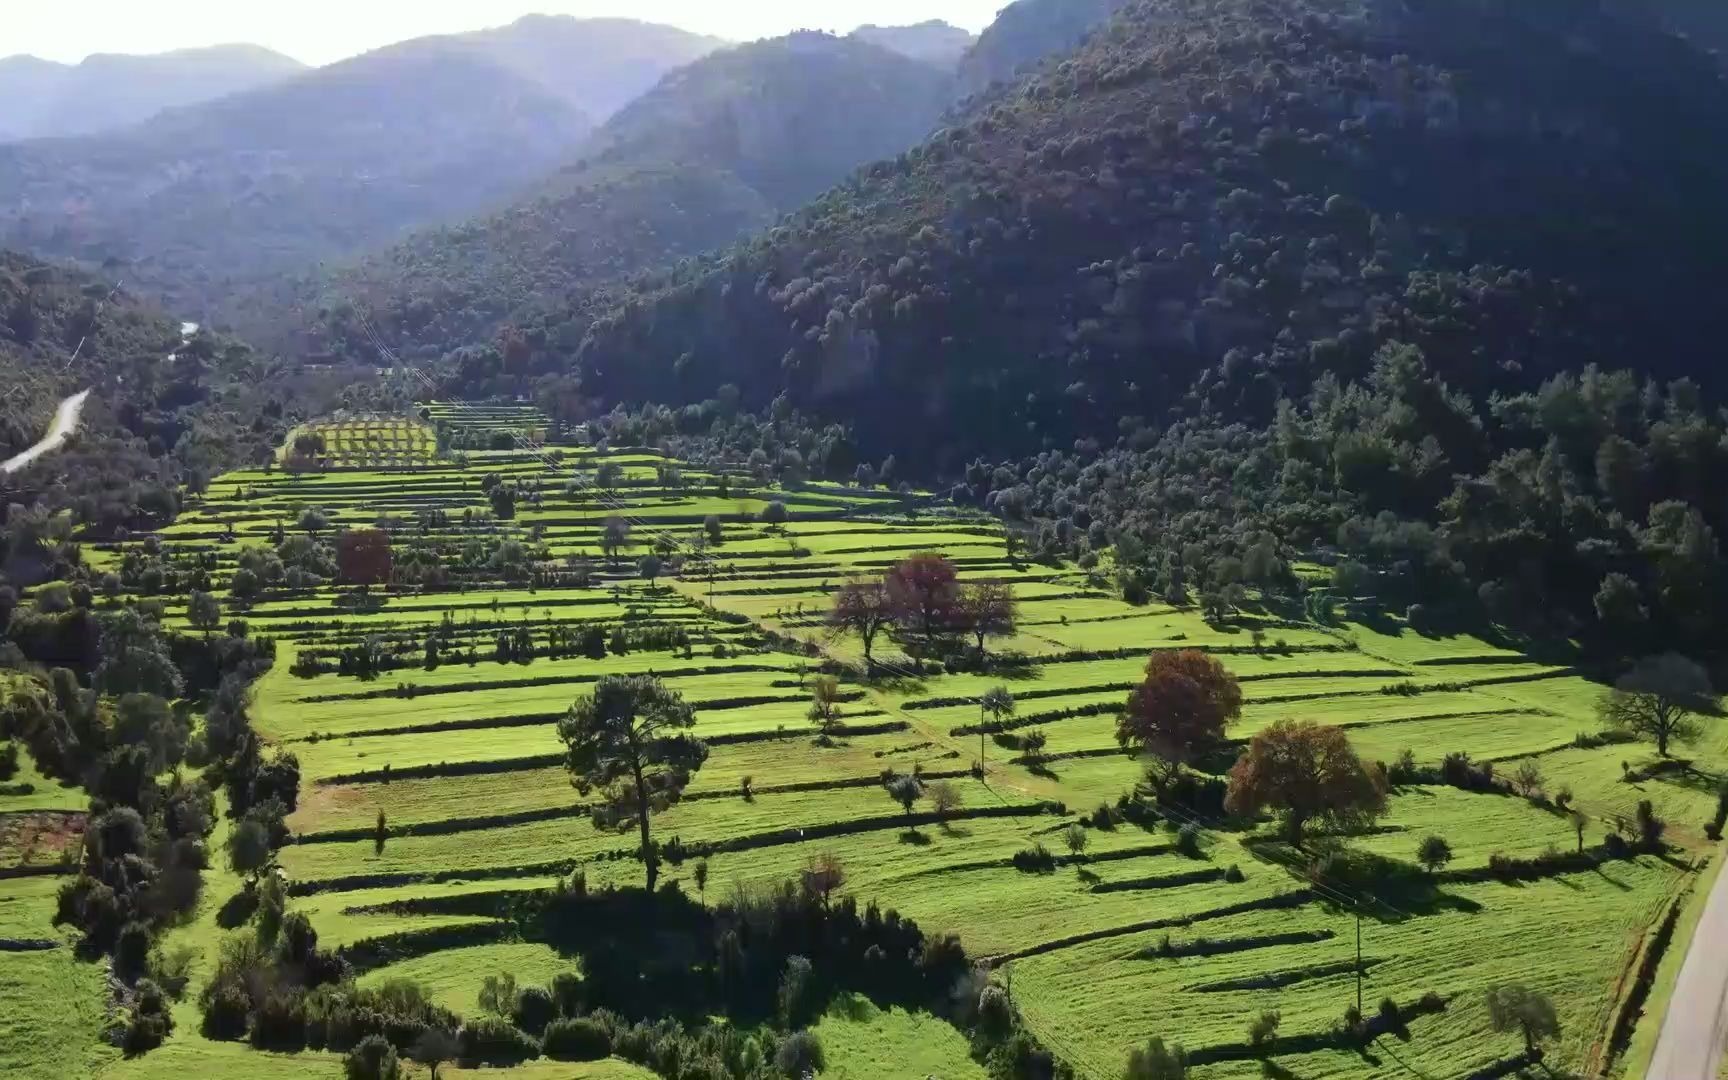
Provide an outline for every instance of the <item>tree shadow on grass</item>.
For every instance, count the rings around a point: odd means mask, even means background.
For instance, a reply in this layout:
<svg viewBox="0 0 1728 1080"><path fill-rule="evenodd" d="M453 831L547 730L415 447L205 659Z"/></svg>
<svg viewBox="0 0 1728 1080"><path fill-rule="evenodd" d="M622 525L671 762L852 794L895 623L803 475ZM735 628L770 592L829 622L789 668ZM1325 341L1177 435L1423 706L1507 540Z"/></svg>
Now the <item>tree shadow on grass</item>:
<svg viewBox="0 0 1728 1080"><path fill-rule="evenodd" d="M1431 875L1408 863L1371 853L1339 846L1328 861L1317 884L1371 898L1360 914L1384 923L1404 922L1407 918L1453 911L1474 914L1481 910L1480 902L1442 890ZM1285 870L1295 880L1311 887L1317 883L1306 872L1315 853L1299 851L1281 839L1246 839L1242 845L1259 861Z"/></svg>
<svg viewBox="0 0 1728 1080"><path fill-rule="evenodd" d="M1598 866L1595 871L1596 875L1605 882L1610 885L1623 892L1628 892L1632 891L1632 886L1607 874L1601 866Z"/></svg>
<svg viewBox="0 0 1728 1080"><path fill-rule="evenodd" d="M917 846L925 846L932 843L932 839L926 834L916 829L908 829L898 834L898 840L902 843Z"/></svg>
<svg viewBox="0 0 1728 1080"><path fill-rule="evenodd" d="M258 890L242 888L226 900L218 910L217 915L218 925L225 929L235 929L248 921L256 910L258 905Z"/></svg>

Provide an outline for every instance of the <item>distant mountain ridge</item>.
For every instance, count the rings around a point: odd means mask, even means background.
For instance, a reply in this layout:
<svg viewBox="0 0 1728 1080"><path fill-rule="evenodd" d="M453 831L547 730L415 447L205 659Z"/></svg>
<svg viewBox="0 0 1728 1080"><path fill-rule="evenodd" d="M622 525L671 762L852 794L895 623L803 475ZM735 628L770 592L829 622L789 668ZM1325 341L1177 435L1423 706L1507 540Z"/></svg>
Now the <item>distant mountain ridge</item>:
<svg viewBox="0 0 1728 1080"><path fill-rule="evenodd" d="M281 81L308 69L300 61L257 45L231 44L148 55L95 54L72 66L25 55L0 58L0 140L85 135L139 123L165 109L194 104Z"/></svg>
<svg viewBox="0 0 1728 1080"><path fill-rule="evenodd" d="M862 163L896 154L929 133L951 97L951 77L938 68L855 38L802 32L720 51L667 75L656 87L619 111L584 143L580 157L502 209L457 225L426 229L351 266L327 268L303 280L277 283L244 298L233 324L254 342L292 352L331 354L369 362L375 357L370 330L407 355L432 359L460 346L486 344L506 321L528 329L534 354L573 350L582 329L540 326L548 309L565 318L600 301L594 291L615 287L633 275L723 247L828 189ZM369 312L367 327L357 321L355 305Z"/></svg>
<svg viewBox="0 0 1728 1080"><path fill-rule="evenodd" d="M723 39L691 33L675 27L622 18L585 18L538 14L525 16L505 26L459 34L416 39L386 49L449 47L473 50L565 101L599 123L630 101L652 88L666 73L731 44Z"/></svg>
<svg viewBox="0 0 1728 1080"><path fill-rule="evenodd" d="M249 91L162 112L145 122L101 135L0 144L0 243L42 256L108 266L142 294L199 322L246 285L388 244L408 228L460 219L501 202L569 161L600 116L669 70L717 47L717 40L635 21L535 17L493 30L404 42Z"/></svg>
<svg viewBox="0 0 1728 1080"><path fill-rule="evenodd" d="M976 39L970 32L939 19L931 19L920 23L902 26L880 26L869 24L858 27L848 36L886 48L906 56L952 70Z"/></svg>

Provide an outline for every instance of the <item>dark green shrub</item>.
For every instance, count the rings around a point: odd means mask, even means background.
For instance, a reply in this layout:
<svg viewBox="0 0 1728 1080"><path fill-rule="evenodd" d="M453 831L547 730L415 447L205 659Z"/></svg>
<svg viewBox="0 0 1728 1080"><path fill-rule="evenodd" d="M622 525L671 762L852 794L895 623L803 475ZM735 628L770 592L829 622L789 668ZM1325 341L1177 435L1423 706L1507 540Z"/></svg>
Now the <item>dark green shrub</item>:
<svg viewBox="0 0 1728 1080"><path fill-rule="evenodd" d="M124 926L116 940L113 963L113 969L116 975L128 982L136 979L146 971L151 942L148 926L140 922L130 922Z"/></svg>
<svg viewBox="0 0 1728 1080"><path fill-rule="evenodd" d="M801 1078L808 1074L820 1072L826 1063L820 1042L814 1034L808 1031L799 1031L787 1037L780 1045L775 1056L775 1064L786 1077Z"/></svg>
<svg viewBox="0 0 1728 1080"><path fill-rule="evenodd" d="M1191 823L1182 825L1177 834L1176 848L1181 854L1193 858L1198 858L1202 854L1200 844L1201 832L1197 825Z"/></svg>
<svg viewBox="0 0 1728 1080"><path fill-rule="evenodd" d="M539 987L530 987L519 994L513 1016L517 1026L531 1035L539 1036L557 1015L556 1005L550 991Z"/></svg>
<svg viewBox="0 0 1728 1080"><path fill-rule="evenodd" d="M142 1054L160 1045L171 1031L173 1026L166 995L159 986L149 979L141 979L137 984L132 1017L125 1033L123 1047L128 1055Z"/></svg>
<svg viewBox="0 0 1728 1080"><path fill-rule="evenodd" d="M550 992L558 1015L562 1017L577 1017L583 1012L585 998L582 980L578 975L570 972L563 972L554 976L550 985ZM579 896L586 893L586 878L578 872L582 879L582 888L575 894Z"/></svg>
<svg viewBox="0 0 1728 1080"><path fill-rule="evenodd" d="M397 1080L400 1074L397 1051L389 1042L379 1035L370 1035L356 1044L346 1057L344 1064L347 1080Z"/></svg>
<svg viewBox="0 0 1728 1080"><path fill-rule="evenodd" d="M590 1018L556 1019L546 1027L542 1043L543 1053L549 1058L568 1061L600 1060L610 1056L612 1049L611 1032L602 1024Z"/></svg>
<svg viewBox="0 0 1728 1080"><path fill-rule="evenodd" d="M510 1066L539 1056L539 1047L533 1039L508 1021L494 1016L469 1021L458 1034L459 1059L466 1064L478 1064L498 1066Z"/></svg>
<svg viewBox="0 0 1728 1080"><path fill-rule="evenodd" d="M202 1027L203 1035L212 1040L239 1040L246 1036L250 1003L244 992L238 986L226 985L217 990L205 1007Z"/></svg>
<svg viewBox="0 0 1728 1080"><path fill-rule="evenodd" d="M979 1034L993 1043L1008 1037L1015 1026L1012 1007L1003 989L989 984L979 993L977 1004L977 1023Z"/></svg>
<svg viewBox="0 0 1728 1080"><path fill-rule="evenodd" d="M1257 1057L1268 1058L1272 1054L1276 1038L1276 1034L1281 1022L1281 1014L1276 1011L1264 1011L1251 1021L1248 1028L1248 1042Z"/></svg>
<svg viewBox="0 0 1728 1080"><path fill-rule="evenodd" d="M304 1048L306 1027L303 999L299 992L273 991L257 1004L249 1039L254 1047L287 1052Z"/></svg>
<svg viewBox="0 0 1728 1080"><path fill-rule="evenodd" d="M1232 883L1239 883L1245 880L1245 876L1238 864L1231 864L1225 872L1225 881Z"/></svg>
<svg viewBox="0 0 1728 1080"><path fill-rule="evenodd" d="M1054 871L1057 864L1056 856L1052 853L1040 842L1035 842L1032 846L1015 853L1011 859L1015 868L1023 872L1034 873L1046 873Z"/></svg>

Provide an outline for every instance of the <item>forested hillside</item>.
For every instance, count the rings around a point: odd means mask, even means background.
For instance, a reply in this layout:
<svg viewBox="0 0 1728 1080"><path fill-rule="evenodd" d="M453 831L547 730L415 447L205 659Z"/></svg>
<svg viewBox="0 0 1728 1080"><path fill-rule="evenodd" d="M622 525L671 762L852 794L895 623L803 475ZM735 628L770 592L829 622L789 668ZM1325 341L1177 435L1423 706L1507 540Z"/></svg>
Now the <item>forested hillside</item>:
<svg viewBox="0 0 1728 1080"><path fill-rule="evenodd" d="M1046 57L1060 55L1078 46L1093 29L1108 19L1125 0L1017 0L1002 9L994 23L985 30L959 61L959 85L963 93L977 93L997 83L1007 83L1035 68Z"/></svg>
<svg viewBox="0 0 1728 1080"><path fill-rule="evenodd" d="M61 64L23 55L0 58L0 140L87 134L139 122L166 108L189 105L285 79L306 69L298 61L269 49L248 45L227 45L140 56L95 53L76 65Z"/></svg>
<svg viewBox="0 0 1728 1080"><path fill-rule="evenodd" d="M1113 430L1118 419L1199 403L1267 419L1279 394L1300 393L1318 371L1360 375L1381 342L1407 339L1465 391L1528 384L1556 369L1638 353L1670 373L1701 369L1719 339L1720 306L1708 302L1710 267L1728 228L1717 190L1728 176L1728 92L1708 58L1656 30L1577 7L1544 7L1540 16L1481 0L1447 0L1413 8L1383 0L1266 3L1139 0L1078 54L1022 89L988 100L913 152L873 167L865 183L836 191L728 258L663 281L594 326L581 357L590 390L623 399L701 397L730 382L761 402L784 388L802 405L842 404L869 445L935 451L949 463L977 450L1023 451ZM906 431L909 410L932 423Z"/></svg>
<svg viewBox="0 0 1728 1080"><path fill-rule="evenodd" d="M690 267L614 307L583 342L580 371L586 392L614 400L702 399L724 384L851 423L860 448L943 475L974 461L959 497L989 501L1045 548L1079 554L1135 532L1125 588L1223 589L1258 536L1275 535L1285 551L1337 544L1368 568L1355 586L1438 613L1550 619L1552 629L1654 623L1673 639L1711 627L1721 588L1714 533L1725 525L1707 481L1723 464L1718 420L1695 386L1664 389L1660 380L1689 374L1714 387L1723 313L1709 298L1712 260L1728 233L1717 191L1728 178L1728 97L1711 58L1643 21L1578 6L1529 7L1460 0L1409 6L1370 0L1265 3L1138 0L1077 55L1026 86L985 101L953 127L715 264ZM1637 361L1638 373L1561 375Z"/></svg>
<svg viewBox="0 0 1728 1080"><path fill-rule="evenodd" d="M110 267L135 289L200 322L244 286L388 244L406 229L463 217L501 202L569 160L595 122L670 69L715 47L715 40L631 21L542 18L472 35L417 39L314 71L276 85L173 111L117 132L71 140L36 140L0 147L0 242L39 255Z"/></svg>
<svg viewBox="0 0 1728 1080"><path fill-rule="evenodd" d="M537 359L542 369L575 351L592 307L602 302L591 291L620 284L631 275L724 247L816 195L862 163L896 153L927 135L948 99L950 79L939 69L858 40L804 32L719 52L673 73L606 123L584 146L582 160L558 172L504 210L459 225L426 230L359 264L280 284L247 298L235 320L250 338L275 347L371 362L377 354L357 308L391 346L428 359L466 345L486 345L507 320L525 337L514 351Z"/></svg>
<svg viewBox="0 0 1728 1080"><path fill-rule="evenodd" d="M164 523L176 512L178 484L197 485L221 468L257 459L260 450L277 445L298 403L323 401L296 378L292 367L270 363L239 342L207 332L184 338L179 323L144 304L122 286L0 250L0 383L7 391L0 403L0 460L40 440L62 397L89 388L78 435L67 448L14 475L0 476L0 502L31 504L50 512L70 507L95 536Z"/></svg>

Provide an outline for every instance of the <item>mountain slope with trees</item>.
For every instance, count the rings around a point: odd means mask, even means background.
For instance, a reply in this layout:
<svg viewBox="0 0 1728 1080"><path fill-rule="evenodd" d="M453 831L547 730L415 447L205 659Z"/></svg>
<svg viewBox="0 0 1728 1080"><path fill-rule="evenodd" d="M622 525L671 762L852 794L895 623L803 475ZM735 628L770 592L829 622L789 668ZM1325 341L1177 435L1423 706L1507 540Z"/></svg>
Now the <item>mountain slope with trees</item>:
<svg viewBox="0 0 1728 1080"><path fill-rule="evenodd" d="M111 282L0 249L0 384L8 388L0 407L0 460L35 443L44 433L61 398L80 390L90 389L77 434L66 446L14 475L0 476L0 512L13 503L38 507L22 527L41 527L40 514L71 508L95 538L164 523L176 513L178 484L199 485L222 468L256 460L280 443L298 408L310 411L324 401L318 387L301 382L292 366L269 362L236 340L203 331L183 340L180 324ZM0 516L0 534L13 529L10 513Z"/></svg>
<svg viewBox="0 0 1728 1080"><path fill-rule="evenodd" d="M957 464L976 451L1023 452L1114 431L1121 419L1201 406L1267 420L1279 395L1300 394L1319 371L1363 375L1382 342L1406 339L1463 390L1530 386L1552 370L1641 353L1674 373L1702 369L1721 337L1723 311L1708 299L1713 253L1728 236L1728 215L1713 194L1728 177L1728 92L1708 56L1653 28L1578 4L1510 9L1489 0L1271 2L1138 0L1078 53L1019 89L979 103L957 123L728 256L656 282L593 326L579 363L587 391L611 400L697 400L730 382L759 404L783 390L801 407L842 406L868 447L937 453L930 465Z"/></svg>
<svg viewBox="0 0 1728 1080"><path fill-rule="evenodd" d="M1336 594L1377 598L1436 628L1491 619L1590 640L1694 642L1715 633L1728 590L1716 538L1728 524L1710 481L1726 466L1715 361L1726 327L1711 294L1713 252L1728 240L1728 217L1713 194L1728 178L1728 94L1713 58L1641 17L1583 4L1507 5L1488 0L1269 2L1136 0L1073 56L1022 85L979 102L951 127L721 259L686 267L619 301L594 324L578 356L583 393L601 401L721 399L846 422L865 461L890 453L931 477L962 476L954 497L988 505L1039 552L1113 561L1122 592L1229 610L1242 583L1296 592L1288 561L1299 556L1336 562ZM691 437L697 430L677 411L643 416L647 428Z"/></svg>
<svg viewBox="0 0 1728 1080"><path fill-rule="evenodd" d="M370 362L376 357L371 331L411 356L432 359L464 345L487 346L506 322L521 330L504 351L536 357L542 367L575 351L589 310L603 302L594 290L617 285L633 274L724 247L812 197L864 162L897 152L927 135L947 101L950 78L934 67L860 41L802 32L719 52L676 72L611 118L584 147L582 160L554 174L519 201L495 213L453 226L426 230L352 267L331 269L248 298L234 320L249 338L280 348Z"/></svg>
<svg viewBox="0 0 1728 1080"><path fill-rule="evenodd" d="M1063 54L1079 46L1092 30L1109 19L1126 0L1016 0L1004 8L960 59L958 73L960 90L965 93L978 93L997 83L1009 83L1032 70L1047 57Z"/></svg>
<svg viewBox="0 0 1728 1080"><path fill-rule="evenodd" d="M187 49L151 55L94 54L73 66L21 55L0 59L0 140L84 135L140 122L165 109L190 105L277 82L307 70L298 60L259 46L239 44Z"/></svg>

